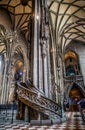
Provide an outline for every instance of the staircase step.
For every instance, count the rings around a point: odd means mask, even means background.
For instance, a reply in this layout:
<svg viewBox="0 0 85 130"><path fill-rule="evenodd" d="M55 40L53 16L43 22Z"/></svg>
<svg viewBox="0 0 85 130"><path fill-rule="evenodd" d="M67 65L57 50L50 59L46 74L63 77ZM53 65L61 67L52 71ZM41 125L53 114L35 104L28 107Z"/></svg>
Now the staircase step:
<svg viewBox="0 0 85 130"><path fill-rule="evenodd" d="M63 122L59 119L52 119L52 123L55 124L59 124Z"/></svg>
<svg viewBox="0 0 85 130"><path fill-rule="evenodd" d="M52 120L46 119L48 120L31 120L30 125L34 126L47 125L52 125Z"/></svg>
<svg viewBox="0 0 85 130"><path fill-rule="evenodd" d="M52 120L42 120L41 123L42 121L42 125L52 125Z"/></svg>
<svg viewBox="0 0 85 130"><path fill-rule="evenodd" d="M34 126L38 126L41 125L41 120L31 120L30 125Z"/></svg>

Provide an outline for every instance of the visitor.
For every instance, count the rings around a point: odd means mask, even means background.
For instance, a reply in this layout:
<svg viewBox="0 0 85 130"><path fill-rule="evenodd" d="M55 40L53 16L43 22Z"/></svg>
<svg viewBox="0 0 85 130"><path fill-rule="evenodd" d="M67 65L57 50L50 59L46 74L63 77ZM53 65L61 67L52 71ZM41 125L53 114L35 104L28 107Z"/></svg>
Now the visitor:
<svg viewBox="0 0 85 130"><path fill-rule="evenodd" d="M85 113L85 98L83 98L78 102L79 106L79 110L81 114L83 121L85 121L85 115L84 117Z"/></svg>
<svg viewBox="0 0 85 130"><path fill-rule="evenodd" d="M76 98L75 97L72 101L73 109L74 111L78 111L78 99Z"/></svg>
<svg viewBox="0 0 85 130"><path fill-rule="evenodd" d="M68 103L66 99L64 99L64 111L68 110L67 109L67 105Z"/></svg>

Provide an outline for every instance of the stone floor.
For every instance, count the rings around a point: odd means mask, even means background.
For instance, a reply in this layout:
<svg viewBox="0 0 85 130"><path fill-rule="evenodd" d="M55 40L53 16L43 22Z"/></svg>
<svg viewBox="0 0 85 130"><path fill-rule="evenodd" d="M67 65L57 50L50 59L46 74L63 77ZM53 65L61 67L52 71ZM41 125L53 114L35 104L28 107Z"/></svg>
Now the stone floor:
<svg viewBox="0 0 85 130"><path fill-rule="evenodd" d="M0 130L85 130L85 125L82 120L81 117L80 113L78 112L69 112L68 115L68 120L67 121L62 123L63 124L57 124L49 126L31 126L28 124L24 123L20 123L6 124L5 125L1 124L0 126Z"/></svg>

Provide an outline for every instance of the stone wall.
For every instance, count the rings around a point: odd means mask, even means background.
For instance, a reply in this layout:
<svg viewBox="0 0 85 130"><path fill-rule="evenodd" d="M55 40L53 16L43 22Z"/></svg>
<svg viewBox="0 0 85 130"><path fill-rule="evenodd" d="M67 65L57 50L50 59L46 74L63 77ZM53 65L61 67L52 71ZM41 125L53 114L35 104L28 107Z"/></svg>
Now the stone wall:
<svg viewBox="0 0 85 130"><path fill-rule="evenodd" d="M81 72L83 76L84 82L84 86L85 84L85 45L81 43L81 44L76 45L76 50L79 57L80 66Z"/></svg>

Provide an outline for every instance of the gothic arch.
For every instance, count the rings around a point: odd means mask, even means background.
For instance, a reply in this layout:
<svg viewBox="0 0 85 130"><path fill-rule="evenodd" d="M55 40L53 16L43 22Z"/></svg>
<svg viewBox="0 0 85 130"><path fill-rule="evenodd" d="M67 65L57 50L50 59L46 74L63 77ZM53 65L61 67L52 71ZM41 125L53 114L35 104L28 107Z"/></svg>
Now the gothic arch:
<svg viewBox="0 0 85 130"><path fill-rule="evenodd" d="M77 85L77 86L80 90L82 93L84 97L85 95L85 91L83 87L79 84L75 82L74 82L69 86L68 84L68 88L67 86L64 92L64 96L65 94L64 98L68 99L69 97L70 92L73 87L74 84Z"/></svg>
<svg viewBox="0 0 85 130"><path fill-rule="evenodd" d="M81 74L81 70L80 70L80 62L79 62L79 57L78 54L74 50L71 50L71 49L68 50L65 52L65 54L64 54L65 75L70 76L71 74L72 73L72 75L78 75L78 74ZM71 71L71 73L67 73L70 72L70 70L73 70L73 71ZM73 72L73 73L72 73Z"/></svg>
<svg viewBox="0 0 85 130"><path fill-rule="evenodd" d="M23 69L22 82L25 82L29 76L28 77L29 73L29 60L27 56L27 48L25 44L25 41L24 41L20 39L20 41L18 38L18 41L14 41L13 46L12 44L11 55L11 60L10 58L11 62L10 67L12 77L12 81L10 85L11 86L9 90L9 101L12 101L14 98L14 94L16 90L16 86L15 84L16 82L15 77L16 69L15 71L17 61L19 61L20 60L23 64Z"/></svg>
<svg viewBox="0 0 85 130"><path fill-rule="evenodd" d="M25 74L23 78L23 82L24 81L28 78L29 66L29 59L27 57L27 50L26 45L22 42L24 41L18 41L20 42L16 43L13 44L11 52L12 52L11 56L12 60L12 64L13 66L19 57L16 59L14 59L14 55L15 53L19 53L17 54L18 56L20 51L21 55L22 53L23 58L24 62L23 60L24 64L24 69L22 69L26 72L23 74Z"/></svg>

